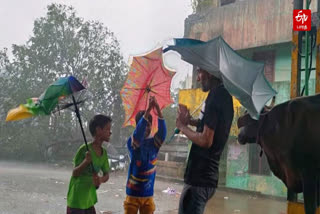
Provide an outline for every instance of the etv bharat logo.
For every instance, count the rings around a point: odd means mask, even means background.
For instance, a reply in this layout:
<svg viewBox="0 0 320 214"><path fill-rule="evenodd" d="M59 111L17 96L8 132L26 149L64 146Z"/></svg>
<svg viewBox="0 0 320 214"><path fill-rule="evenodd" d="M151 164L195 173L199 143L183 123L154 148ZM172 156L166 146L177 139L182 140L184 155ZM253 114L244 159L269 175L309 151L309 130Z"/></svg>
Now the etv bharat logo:
<svg viewBox="0 0 320 214"><path fill-rule="evenodd" d="M311 10L293 10L293 30L296 31L310 31L311 29Z"/></svg>

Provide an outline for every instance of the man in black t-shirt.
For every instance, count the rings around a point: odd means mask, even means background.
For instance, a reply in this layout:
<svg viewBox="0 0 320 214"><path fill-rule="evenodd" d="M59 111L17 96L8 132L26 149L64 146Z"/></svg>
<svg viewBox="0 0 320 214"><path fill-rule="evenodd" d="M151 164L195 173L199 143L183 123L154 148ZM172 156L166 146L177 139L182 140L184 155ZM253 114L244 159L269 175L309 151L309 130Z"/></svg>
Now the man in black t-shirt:
<svg viewBox="0 0 320 214"><path fill-rule="evenodd" d="M207 99L206 98L199 120L192 120L186 106L180 105L176 122L176 127L192 141L192 145L189 156L185 173L184 180L185 184L181 196L179 206L179 214L202 214L207 202L214 194L217 188L219 173L219 163L220 157L228 138L231 125L233 118L233 104L232 97L224 87L220 79L217 78L202 69L198 69L197 79L200 83L204 92L209 92ZM195 132L187 126L192 125L197 127Z"/></svg>

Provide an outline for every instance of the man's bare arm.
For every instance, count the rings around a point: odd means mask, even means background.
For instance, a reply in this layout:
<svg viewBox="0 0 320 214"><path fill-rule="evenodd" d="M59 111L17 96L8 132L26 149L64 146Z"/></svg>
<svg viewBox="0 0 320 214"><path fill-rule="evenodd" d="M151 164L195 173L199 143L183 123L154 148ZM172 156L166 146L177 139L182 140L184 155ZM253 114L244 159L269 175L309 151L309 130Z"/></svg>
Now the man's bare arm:
<svg viewBox="0 0 320 214"><path fill-rule="evenodd" d="M183 125L179 128L183 134L185 134L192 142L201 147L206 148L210 148L213 142L214 132L214 130L205 125L204 128L203 132L196 132L192 130L188 127Z"/></svg>

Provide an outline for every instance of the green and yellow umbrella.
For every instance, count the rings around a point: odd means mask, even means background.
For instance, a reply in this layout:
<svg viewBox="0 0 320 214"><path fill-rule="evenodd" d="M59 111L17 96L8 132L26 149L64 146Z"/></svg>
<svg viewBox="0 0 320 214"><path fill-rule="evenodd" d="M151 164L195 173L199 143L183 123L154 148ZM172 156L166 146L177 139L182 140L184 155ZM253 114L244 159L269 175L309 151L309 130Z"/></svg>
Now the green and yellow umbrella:
<svg viewBox="0 0 320 214"><path fill-rule="evenodd" d="M27 99L27 104L22 104L18 107L10 110L7 115L6 121L12 121L24 119L40 115L49 115L58 107L59 101L63 100L64 98L84 89L86 88L73 76L65 77L60 78L50 85L39 98L31 98Z"/></svg>
<svg viewBox="0 0 320 214"><path fill-rule="evenodd" d="M81 102L77 102L74 95L75 93L85 89L85 87L73 76L60 78L50 85L42 94L39 98L33 98L27 99L27 104L22 104L18 107L10 110L7 115L6 121L14 121L29 118L34 116L43 115L49 115L54 111L63 109L71 106L75 106L75 112L79 122L82 133L86 146L87 151L89 151L86 137L84 131L80 114L77 104ZM73 101L72 103L64 104L61 108L59 103L67 97L71 96ZM94 172L92 162L91 164L92 173Z"/></svg>

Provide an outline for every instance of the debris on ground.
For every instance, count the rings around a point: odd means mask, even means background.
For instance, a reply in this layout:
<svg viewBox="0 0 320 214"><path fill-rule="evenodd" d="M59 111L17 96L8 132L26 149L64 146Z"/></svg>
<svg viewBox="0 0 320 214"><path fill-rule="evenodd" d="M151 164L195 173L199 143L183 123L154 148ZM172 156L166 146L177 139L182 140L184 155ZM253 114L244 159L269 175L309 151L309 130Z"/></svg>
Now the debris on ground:
<svg viewBox="0 0 320 214"><path fill-rule="evenodd" d="M176 194L176 190L172 188L168 187L167 189L162 191L164 193L171 194L169 195Z"/></svg>
<svg viewBox="0 0 320 214"><path fill-rule="evenodd" d="M100 211L100 214L112 214L114 212L110 211Z"/></svg>
<svg viewBox="0 0 320 214"><path fill-rule="evenodd" d="M101 194L106 193L110 190L107 190L103 191L98 191L98 194Z"/></svg>

